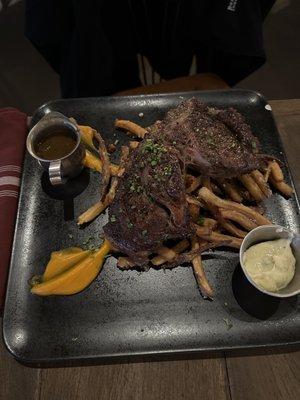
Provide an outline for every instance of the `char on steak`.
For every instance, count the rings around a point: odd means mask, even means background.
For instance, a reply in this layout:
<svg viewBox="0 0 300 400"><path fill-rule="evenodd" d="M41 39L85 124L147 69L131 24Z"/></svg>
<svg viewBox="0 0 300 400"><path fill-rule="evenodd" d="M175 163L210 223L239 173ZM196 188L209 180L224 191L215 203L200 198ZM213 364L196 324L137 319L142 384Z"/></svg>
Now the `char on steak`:
<svg viewBox="0 0 300 400"><path fill-rule="evenodd" d="M137 265L142 265L148 261L147 256L161 246L162 242L169 239L175 239L187 236L190 231L186 200L185 196L184 167L176 149L158 143L149 137L143 141L131 155L126 167L126 171L119 184L115 199L109 210L109 222L104 228L105 236L118 250L127 254Z"/></svg>
<svg viewBox="0 0 300 400"><path fill-rule="evenodd" d="M193 98L183 102L177 107L169 111L164 119L156 123L150 127L150 132L157 137L157 140L176 147L182 156L185 165L196 169L203 175L218 178L228 178L238 176L249 172L262 166L263 161L259 154L259 143L256 137L252 134L251 130L240 113L232 108L224 110L209 107L196 98Z"/></svg>
<svg viewBox="0 0 300 400"><path fill-rule="evenodd" d="M182 103L177 107L169 111L164 119L151 126L146 137L130 155L124 175L120 180L118 189L114 201L109 210L109 221L104 228L105 235L115 248L129 256L132 261L141 266L148 262L148 256L159 248L165 240L183 238L191 233L185 191L185 172L187 167L195 168L204 175L212 177L233 177L249 172L261 166L261 159L259 155L259 144L241 115L234 109L221 110L207 106L194 98Z"/></svg>

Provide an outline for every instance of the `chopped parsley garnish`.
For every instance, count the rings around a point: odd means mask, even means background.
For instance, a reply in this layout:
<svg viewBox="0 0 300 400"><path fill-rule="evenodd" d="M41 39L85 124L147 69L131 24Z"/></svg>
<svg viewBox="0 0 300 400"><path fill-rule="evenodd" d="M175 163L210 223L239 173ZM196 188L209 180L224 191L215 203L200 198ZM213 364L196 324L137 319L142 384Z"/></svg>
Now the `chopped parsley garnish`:
<svg viewBox="0 0 300 400"><path fill-rule="evenodd" d="M156 154L163 153L167 152L167 150L164 146L157 143L154 143L152 139L147 139L144 144L142 152L144 153L147 152Z"/></svg>
<svg viewBox="0 0 300 400"><path fill-rule="evenodd" d="M129 191L132 192L130 193L135 192L139 194L143 192L144 190L143 186L139 185L136 181L132 181L130 182Z"/></svg>
<svg viewBox="0 0 300 400"><path fill-rule="evenodd" d="M167 150L162 144L156 143L151 139L146 139L144 144L143 146L142 153L144 154L148 152L149 156L148 160L151 166L154 167L159 164L162 155L167 152Z"/></svg>
<svg viewBox="0 0 300 400"><path fill-rule="evenodd" d="M164 175L167 175L168 176L172 174L172 166L170 165L168 165L164 167Z"/></svg>
<svg viewBox="0 0 300 400"><path fill-rule="evenodd" d="M91 237L89 237L83 241L82 245L83 243L83 247L84 246L88 244L90 244L88 243L94 239L90 236Z"/></svg>
<svg viewBox="0 0 300 400"><path fill-rule="evenodd" d="M115 215L111 215L110 218L110 222L116 222L116 216Z"/></svg>
<svg viewBox="0 0 300 400"><path fill-rule="evenodd" d="M31 287L32 287L38 284L42 283L42 276L40 275L35 275L31 278L30 278L28 282Z"/></svg>
<svg viewBox="0 0 300 400"><path fill-rule="evenodd" d="M130 230L133 226L133 225L130 221L127 225Z"/></svg>
<svg viewBox="0 0 300 400"><path fill-rule="evenodd" d="M204 216L199 216L198 220L197 221L198 225L203 226L204 224L205 219Z"/></svg>
<svg viewBox="0 0 300 400"><path fill-rule="evenodd" d="M223 320L225 323L227 327L227 330L230 330L233 326L233 325L229 319L225 318L223 318Z"/></svg>
<svg viewBox="0 0 300 400"><path fill-rule="evenodd" d="M100 245L95 243L95 238L90 236L91 237L89 237L84 241L80 247L81 247L86 250L94 250L99 247L99 246Z"/></svg>
<svg viewBox="0 0 300 400"><path fill-rule="evenodd" d="M142 233L143 236L147 235L148 231L147 230L143 230Z"/></svg>

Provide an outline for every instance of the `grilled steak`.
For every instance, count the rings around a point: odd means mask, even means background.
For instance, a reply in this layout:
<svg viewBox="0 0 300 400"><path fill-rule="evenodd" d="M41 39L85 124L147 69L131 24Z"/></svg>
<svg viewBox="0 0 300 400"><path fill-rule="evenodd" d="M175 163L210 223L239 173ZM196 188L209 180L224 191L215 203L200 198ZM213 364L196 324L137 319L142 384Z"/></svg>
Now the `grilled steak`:
<svg viewBox="0 0 300 400"><path fill-rule="evenodd" d="M182 103L177 107L169 111L164 119L154 124L150 129L151 134L156 136L157 140L176 147L179 151L185 164L196 169L203 175L214 177L224 177L228 178L237 176L249 172L262 166L262 160L259 156L259 142L253 135L250 128L246 123L241 114L232 108L225 110L220 110L208 107L196 98L193 98Z"/></svg>
<svg viewBox="0 0 300 400"><path fill-rule="evenodd" d="M115 248L129 256L136 264L141 266L148 263L148 256L159 248L163 242L169 239L180 239L191 233L188 215L185 193L185 172L187 167L193 167L204 175L212 177L233 177L249 172L261 166L261 160L259 156L259 144L241 115L235 109L221 110L208 107L194 98L182 103L177 107L169 111L164 119L151 126L146 137L131 154L126 166L126 171L119 184L115 199L109 210L109 222L104 228L105 235Z"/></svg>
<svg viewBox="0 0 300 400"><path fill-rule="evenodd" d="M118 191L109 211L110 221L104 228L105 235L108 239L118 250L127 254L139 265L143 265L147 261L147 255L153 252L166 240L184 237L190 232L185 194L184 171L184 166L178 156L177 150L172 147L161 145L150 138L144 140L132 154L126 167L126 171L119 184Z"/></svg>

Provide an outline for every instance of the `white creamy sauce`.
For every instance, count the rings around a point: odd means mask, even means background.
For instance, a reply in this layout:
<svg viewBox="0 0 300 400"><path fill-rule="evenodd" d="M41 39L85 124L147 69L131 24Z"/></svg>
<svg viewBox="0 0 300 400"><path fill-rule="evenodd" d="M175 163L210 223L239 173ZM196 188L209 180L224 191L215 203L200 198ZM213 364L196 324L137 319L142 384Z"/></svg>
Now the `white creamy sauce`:
<svg viewBox="0 0 300 400"><path fill-rule="evenodd" d="M291 239L278 239L276 240L263 242L252 246L245 251L243 258L244 268L255 284L263 289L271 292L275 292L287 286L293 278L295 271L295 267L296 261L291 249Z"/></svg>

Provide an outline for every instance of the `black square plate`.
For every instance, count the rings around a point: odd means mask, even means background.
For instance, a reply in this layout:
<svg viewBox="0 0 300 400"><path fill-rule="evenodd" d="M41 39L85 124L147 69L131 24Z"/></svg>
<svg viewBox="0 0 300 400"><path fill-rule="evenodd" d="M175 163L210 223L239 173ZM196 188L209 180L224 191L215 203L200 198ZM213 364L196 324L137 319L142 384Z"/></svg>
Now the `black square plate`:
<svg viewBox="0 0 300 400"><path fill-rule="evenodd" d="M9 350L18 360L29 363L95 359L107 357L164 353L189 352L279 345L299 342L300 327L299 301L297 297L281 300L264 295L248 284L241 271L238 260L238 252L227 250L216 250L205 255L205 268L216 293L214 301L203 300L199 293L191 267L179 267L173 270L152 270L142 273L131 271L122 272L116 266L116 260L112 257L107 260L101 274L87 289L77 295L41 298L30 294L28 281L33 275L42 273L52 251L82 243L91 236L93 243L101 242L99 237L108 215L103 215L83 230L76 227L76 217L98 199L99 174L85 171L72 182L62 188L51 188L36 161L26 155L8 286L4 318L4 339ZM41 107L34 116L35 122L49 110L56 110L73 117L81 124L87 124L100 130L109 143L119 140L118 147L129 140L125 134L114 129L114 118L130 119L146 126L163 117L166 111L186 98L196 96L208 104L226 108L232 106L241 111L262 143L263 151L284 160L283 150L272 115L263 96L251 91L232 90L161 95L60 100L52 101ZM295 231L299 231L298 204L294 196L290 201L275 193L265 204L268 217L273 221ZM291 180L286 169L287 181Z"/></svg>

